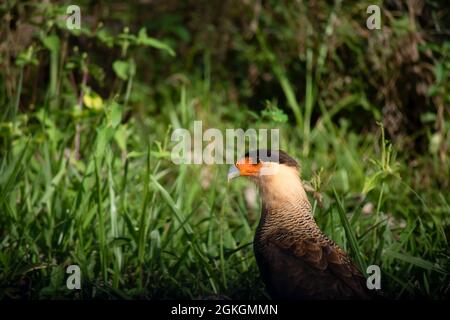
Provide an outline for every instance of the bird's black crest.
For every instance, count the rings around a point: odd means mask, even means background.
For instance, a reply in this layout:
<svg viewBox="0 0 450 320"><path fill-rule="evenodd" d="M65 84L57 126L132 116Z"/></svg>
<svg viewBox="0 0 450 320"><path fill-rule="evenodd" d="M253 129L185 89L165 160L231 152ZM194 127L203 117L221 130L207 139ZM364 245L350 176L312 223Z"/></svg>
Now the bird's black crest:
<svg viewBox="0 0 450 320"><path fill-rule="evenodd" d="M262 160L263 161L272 161L277 160L278 163L297 168L299 167L297 162L285 152L281 150L273 150L259 149L257 150L251 151L246 153L244 157L250 157L253 159L257 158L255 159L258 163Z"/></svg>

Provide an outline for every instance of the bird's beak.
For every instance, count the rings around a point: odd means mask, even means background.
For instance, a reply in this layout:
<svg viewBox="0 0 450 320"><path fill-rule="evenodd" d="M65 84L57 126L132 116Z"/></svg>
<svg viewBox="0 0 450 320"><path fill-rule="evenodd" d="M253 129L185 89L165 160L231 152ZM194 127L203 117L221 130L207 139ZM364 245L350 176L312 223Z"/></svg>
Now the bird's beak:
<svg viewBox="0 0 450 320"><path fill-rule="evenodd" d="M238 168L234 165L232 165L229 170L228 173L227 178L228 176L228 182L234 178L240 176L240 172Z"/></svg>

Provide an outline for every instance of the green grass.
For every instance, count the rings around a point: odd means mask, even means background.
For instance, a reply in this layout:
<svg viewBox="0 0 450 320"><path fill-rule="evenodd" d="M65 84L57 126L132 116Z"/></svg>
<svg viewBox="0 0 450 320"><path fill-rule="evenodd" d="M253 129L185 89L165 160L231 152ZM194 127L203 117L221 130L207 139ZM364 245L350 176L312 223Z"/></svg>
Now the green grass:
<svg viewBox="0 0 450 320"><path fill-rule="evenodd" d="M2 297L127 298L196 298L219 294L234 298L265 298L264 288L259 279L251 244L253 235L259 216L259 202L249 204L243 196L251 184L243 180L227 185L226 180L227 165L175 165L171 163L167 124L147 129L151 132L147 140L141 139L134 119L125 125L113 120L116 104L106 102L104 111L96 116L97 127L84 126L81 137L81 160L76 160L69 151L76 127L72 125L52 136L58 127L48 116L31 135L17 137L1 162L0 196L1 220L0 280ZM442 190L415 190L411 185L412 175L401 159L396 158L382 136L381 142L373 136L360 137L328 121L332 134L320 123L311 130L311 155L304 158L300 149L301 140L289 134L288 124L281 124L282 147L300 161L304 179L310 182L323 197L322 208L312 196L317 221L324 231L350 252L360 267L376 263L381 266L383 290L390 297L429 297L438 298L448 296L448 246L446 235L448 224L448 195ZM83 283L81 292L72 292L65 288L65 266L76 264L81 266ZM206 120L222 129L234 123L221 123L219 114ZM199 96L182 90L182 103L188 104ZM126 150L120 150L117 134L126 130ZM174 116L181 117L182 110L172 108ZM148 119L147 124L159 121Z"/></svg>

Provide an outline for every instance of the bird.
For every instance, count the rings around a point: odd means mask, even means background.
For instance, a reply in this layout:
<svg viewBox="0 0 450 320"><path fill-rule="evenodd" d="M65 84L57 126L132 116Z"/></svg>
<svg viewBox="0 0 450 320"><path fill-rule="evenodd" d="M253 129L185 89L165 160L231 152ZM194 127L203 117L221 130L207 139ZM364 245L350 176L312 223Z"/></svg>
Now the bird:
<svg viewBox="0 0 450 320"><path fill-rule="evenodd" d="M300 176L300 168L296 160L281 150L267 150L259 149L246 154L229 168L228 175L228 181L241 176L247 177L257 185L262 201L262 210L260 220L254 236L253 247L256 260L262 279L271 298L277 300L373 299L373 293L367 288L366 279L350 258L337 244L321 231L312 215L312 209Z"/></svg>

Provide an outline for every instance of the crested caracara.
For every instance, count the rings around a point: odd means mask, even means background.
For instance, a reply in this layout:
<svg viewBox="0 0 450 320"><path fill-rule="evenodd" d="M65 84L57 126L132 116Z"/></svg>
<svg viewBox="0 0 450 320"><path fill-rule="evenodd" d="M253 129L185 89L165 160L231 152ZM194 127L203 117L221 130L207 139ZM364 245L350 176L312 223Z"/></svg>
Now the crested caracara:
<svg viewBox="0 0 450 320"><path fill-rule="evenodd" d="M247 155L230 168L228 175L229 180L238 176L248 176L259 188L262 199L262 212L260 220L254 239L254 252L260 272L268 292L273 299L369 299L373 296L366 286L366 280L346 253L320 230L315 221L311 211L311 206L299 176L299 167L296 161L282 151L259 150ZM278 161L270 160L278 157Z"/></svg>

